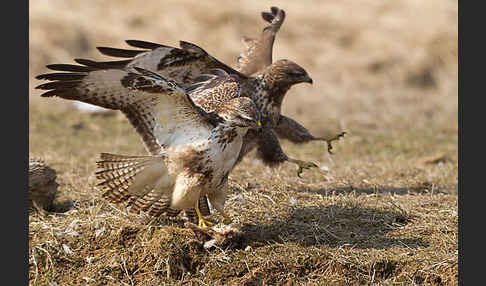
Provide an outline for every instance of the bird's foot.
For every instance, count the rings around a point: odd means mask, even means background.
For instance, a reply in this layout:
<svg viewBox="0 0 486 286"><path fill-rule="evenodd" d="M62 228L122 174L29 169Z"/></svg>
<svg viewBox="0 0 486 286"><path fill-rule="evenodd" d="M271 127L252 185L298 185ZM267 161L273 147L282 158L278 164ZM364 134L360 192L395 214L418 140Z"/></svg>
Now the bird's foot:
<svg viewBox="0 0 486 286"><path fill-rule="evenodd" d="M301 173L302 173L304 169L316 168L319 166L314 163L309 161L305 161L289 158L288 161L293 163L297 164L298 167L297 174L298 177L301 178Z"/></svg>
<svg viewBox="0 0 486 286"><path fill-rule="evenodd" d="M326 142L328 146L328 150L329 154L333 154L332 149L333 147L331 143L338 140L346 134L346 132L342 132L338 134L330 138L320 137L315 139L317 140L324 141Z"/></svg>
<svg viewBox="0 0 486 286"><path fill-rule="evenodd" d="M215 224L205 219L204 218L201 213L198 206L198 203L196 203L195 208L196 213L198 217L198 226L201 228L207 228L208 226L212 226Z"/></svg>
<svg viewBox="0 0 486 286"><path fill-rule="evenodd" d="M214 225L215 224L211 222L201 217L200 216L198 226L202 228L206 228Z"/></svg>

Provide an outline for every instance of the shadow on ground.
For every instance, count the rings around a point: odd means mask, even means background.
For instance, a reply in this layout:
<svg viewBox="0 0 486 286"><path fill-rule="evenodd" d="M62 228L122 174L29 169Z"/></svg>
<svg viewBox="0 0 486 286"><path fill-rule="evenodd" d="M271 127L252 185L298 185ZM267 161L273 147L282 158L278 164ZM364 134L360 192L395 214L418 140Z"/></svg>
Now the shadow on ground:
<svg viewBox="0 0 486 286"><path fill-rule="evenodd" d="M236 248L244 248L248 246L256 247L271 244L292 242L305 246L321 246L331 248L348 247L366 249L386 249L397 246L412 248L428 247L428 243L418 238L390 238L387 234L409 223L413 218L401 212L386 211L364 208L332 205L321 208L316 207L294 209L288 217L278 218L269 224L246 224L241 227L241 235L233 240Z"/></svg>
<svg viewBox="0 0 486 286"><path fill-rule="evenodd" d="M425 181L424 183L418 184L414 186L398 187L379 186L369 187L356 187L352 185L338 188L320 189L315 190L309 189L305 190L305 192L310 192L319 194L327 196L333 194L348 194L354 192L358 194L372 194L376 193L381 194L391 194L396 195L433 193L434 194L448 194L442 190L451 189L455 186L441 186L429 183Z"/></svg>

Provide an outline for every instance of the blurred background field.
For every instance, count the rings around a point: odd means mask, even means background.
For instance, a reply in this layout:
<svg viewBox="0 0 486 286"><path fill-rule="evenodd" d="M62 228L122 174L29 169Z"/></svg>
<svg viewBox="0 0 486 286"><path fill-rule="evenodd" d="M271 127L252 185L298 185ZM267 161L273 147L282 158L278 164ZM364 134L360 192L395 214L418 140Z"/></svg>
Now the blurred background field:
<svg viewBox="0 0 486 286"><path fill-rule="evenodd" d="M182 40L195 43L220 60L234 67L242 47L241 36L258 37L265 25L259 14L274 5L284 9L287 16L274 45L273 60L287 58L303 66L314 80L314 85L296 85L288 92L283 104L283 114L292 117L318 136L345 130L349 135L334 144L335 155L328 155L324 143L315 142L298 146L282 141L283 149L293 157L318 163L322 170L304 170L304 179L298 179L291 163L273 169L265 168L250 155L230 176L233 188L231 198L259 198L251 203L231 199L226 207L240 226L250 228L249 235L256 241L266 241L265 246L246 241L264 260L269 246L271 250L266 264L254 257L237 260L243 250L227 250L225 254L232 259L232 265L246 265L236 277L229 269L226 276L193 274L184 277L194 283L246 283L259 285L266 279L262 269L275 272L266 281L272 285L291 279L297 284L328 283L344 284L385 283L457 285L458 99L458 1L441 0L281 1L152 1L62 1L45 0L29 2L29 146L31 155L41 157L58 171L59 190L73 199L76 213L70 216L43 218L47 228L37 228L42 219L31 214L30 257L35 257L37 247L48 249L44 243L51 241L53 251L62 244L49 230L71 225L77 219L88 230L99 215L119 213L100 199L100 194L92 188L96 183L93 173L99 153L144 154L143 146L126 120L120 116L92 116L73 109L72 102L51 98L40 98L35 75L47 72L45 64L72 63L74 58L110 60L97 52L96 46L127 48L124 40L137 39L175 46ZM79 284L83 282L81 272L102 284L105 276L91 272L92 264L64 264L52 257L44 268L30 262L29 275L32 284L41 285L47 281L61 283L69 272ZM120 268L119 280L130 285L151 285L147 281L170 283L182 277L162 273L159 281L156 274L127 274ZM305 274L295 267L301 254L314 250L321 255L306 262L310 272ZM210 274L212 270L209 262L220 261L216 253L198 254L200 267ZM134 223L142 234L146 229L124 213L112 227ZM276 260L272 255L285 250L293 262ZM407 214L403 222L394 222L400 214ZM257 236L257 230L267 231L270 236ZM293 238L288 241L280 237L282 232ZM116 249L107 244L107 251ZM317 231L314 239L307 238Z"/></svg>
<svg viewBox="0 0 486 286"><path fill-rule="evenodd" d="M284 8L288 14L283 27L278 35L274 49L274 59L288 58L302 65L314 79L314 86L301 85L289 92L284 105L284 113L294 116L307 125L314 123L317 130L331 123L358 133L365 127L376 129L383 127L410 127L426 129L436 125L450 126L453 132L457 125L454 121L457 117L457 1L313 1L291 2L267 1L234 1L230 3L214 1L144 1L143 5L136 1L98 1L94 4L75 1L48 1L30 2L30 77L45 71L44 65L49 63L72 62L73 58L102 58L94 47L101 46L126 47L124 39L140 39L176 46L179 40L193 41L224 62L233 65L243 46L239 39L244 35L254 37L259 35L265 24L258 14L273 5ZM32 97L36 99L38 93L33 92ZM387 133L393 132L393 128L388 128Z"/></svg>

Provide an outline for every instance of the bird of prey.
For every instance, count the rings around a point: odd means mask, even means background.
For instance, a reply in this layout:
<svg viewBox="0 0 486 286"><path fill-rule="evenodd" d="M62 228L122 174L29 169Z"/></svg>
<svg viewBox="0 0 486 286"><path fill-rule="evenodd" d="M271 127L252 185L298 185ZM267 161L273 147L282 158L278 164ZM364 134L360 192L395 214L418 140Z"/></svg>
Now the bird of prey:
<svg viewBox="0 0 486 286"><path fill-rule="evenodd" d="M263 19L271 23L263 29L262 37L258 40L246 40L249 49L239 57L237 70L221 62L196 45L185 41L180 41L178 48L145 41L133 40L126 40L128 45L137 49L123 49L107 47L98 47L99 51L105 55L125 59L117 61L95 61L84 59L74 59L79 65L74 69L85 69L89 76L81 80L86 85L95 86L100 95L110 96L118 90L111 90L97 82L97 74L104 70L116 69L120 70L131 71L135 66L155 72L178 83L185 88L194 84L196 78L214 68L219 68L230 74L236 74L241 87L241 94L250 98L254 101L260 111L262 119L262 132L261 136L251 130L247 131L237 162L253 149L257 148L257 155L266 165L275 166L287 161L299 165L298 173L299 177L303 169L318 167L314 163L299 160L288 157L282 149L277 136L284 138L296 143L308 142L314 140L322 140L327 142L329 152L332 147L331 142L339 138L342 134L332 138L324 138L314 137L302 126L294 120L280 114L282 102L287 91L294 85L300 83L312 83L312 79L303 68L291 61L284 59L272 63L272 51L274 39L285 17L284 11L273 6L270 13L262 12ZM207 112L213 112L218 105L213 96L209 96L204 92L197 92L190 95L194 103ZM73 65L56 64L47 66L50 70L65 72L70 72ZM153 150L149 144L148 151L152 154L159 152L156 146ZM76 85L77 91L81 93L85 92Z"/></svg>
<svg viewBox="0 0 486 286"><path fill-rule="evenodd" d="M237 164L253 149L257 148L257 154L267 166L275 166L286 161L296 163L299 167L297 173L299 177L303 170L318 166L313 163L289 158L282 150L278 138L283 138L298 144L314 141L326 141L328 146L328 152L332 155L332 142L344 136L346 132L342 132L330 137L315 137L303 126L291 118L281 114L281 107L285 94L292 85L301 82L307 82L312 84L312 80L308 75L306 80L287 81L286 85L278 76L272 76L271 69L277 69L288 61L282 59L273 64L272 52L276 35L285 19L285 11L277 7L271 7L269 12L261 12L262 19L270 24L265 26L262 33L258 39L243 37L242 41L246 48L237 58L236 70L247 76L269 78L275 83L265 92L248 94L254 99L261 111L265 128L263 128L263 136L250 130L246 135L238 159ZM294 68L288 71L286 76L290 78L308 74L294 63ZM209 213L209 207L206 197L201 197L199 206ZM186 215L193 220L195 216L195 210L186 210ZM269 73L271 76L262 76Z"/></svg>
<svg viewBox="0 0 486 286"><path fill-rule="evenodd" d="M46 79L52 81L36 87L47 91L41 96L57 96L65 99L76 100L123 112L140 135L147 148L153 154L145 156L130 156L102 153L98 166L102 169L96 173L98 178L104 180L99 184L104 190L103 197L113 203L125 203L134 211L144 210L153 216L177 214L182 209L194 208L199 218L199 226L204 227L211 223L204 219L198 207L198 199L204 195L225 219L225 223L229 223L230 219L223 210L228 188L228 175L236 161L245 135L248 129L257 129L261 127L259 110L250 98L241 96L241 89L236 75L230 75L219 69L210 70L211 74L205 74L195 79L195 84L184 88L177 83L151 71L136 67L131 71L116 69L105 69L99 70L85 66L65 65L56 67L71 71L67 73L51 73L38 76L39 79ZM214 99L214 111L208 112L194 104L190 94L196 97L201 93Z"/></svg>
<svg viewBox="0 0 486 286"><path fill-rule="evenodd" d="M343 136L347 132L342 132L331 137L327 138L314 136L303 126L291 118L281 114L281 106L284 96L291 85L284 86L278 82L274 85L279 86L268 93L267 97L263 96L266 102L260 106L265 123L269 124L273 128L265 128L264 136L258 137L256 133L251 132L247 133L238 161L240 161L244 156L257 147L257 153L267 165L273 166L285 161L294 161L294 159L289 159L281 149L277 137L283 138L295 143L304 143L312 141L326 141L328 145L328 152L332 154L332 146L331 142L337 140ZM270 24L265 26L262 33L258 39L243 37L242 40L246 48L237 59L236 70L248 76L253 74L258 75L264 71L272 67L272 51L276 35L284 21L285 17L285 11L277 7L271 7L270 12L262 12L261 17ZM316 167L313 163L296 162L299 167L298 173L299 178L303 168ZM312 79L308 80L312 84ZM259 99L254 99L257 103Z"/></svg>

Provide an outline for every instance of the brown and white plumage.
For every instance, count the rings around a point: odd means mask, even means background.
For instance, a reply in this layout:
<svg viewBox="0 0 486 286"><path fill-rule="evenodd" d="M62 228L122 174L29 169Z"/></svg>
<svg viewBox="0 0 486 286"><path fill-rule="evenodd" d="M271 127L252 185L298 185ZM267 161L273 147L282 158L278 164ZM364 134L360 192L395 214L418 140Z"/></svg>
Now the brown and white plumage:
<svg viewBox="0 0 486 286"><path fill-rule="evenodd" d="M208 113L212 112L224 101L219 97L224 96L224 92L216 92L214 88L204 88L205 84L195 82L208 81L214 83L207 74L213 69L218 68L230 74L236 75L241 87L241 94L252 99L260 110L264 132L259 136L250 129L244 139L238 162L253 149L257 148L257 156L261 158L266 165L274 166L287 161L297 163L300 169L314 167L315 164L289 158L282 149L277 136L285 138L296 143L308 142L312 140L326 140L330 149L330 140L313 136L302 126L290 118L281 115L281 106L285 95L293 85L305 82L312 84L312 80L304 69L290 60L279 60L272 63L272 50L275 37L285 18L285 11L272 6L270 13L262 11L262 18L271 24L264 28L260 39L247 42L249 48L240 56L236 70L218 60L196 45L181 40L179 48L144 41L132 40L126 41L128 45L138 49L122 49L106 47L97 47L101 53L108 56L123 58L123 60L98 62L82 59L75 60L79 65L47 65L49 69L63 72L59 73L41 75L36 78L54 80L65 76L71 82L77 93L95 93L108 97L117 92L118 88L96 83L97 78L103 78L103 70L121 70L112 74L130 71L135 66L156 72L187 89L194 103ZM149 119L136 126L151 154L160 154L159 145L148 130L152 127L152 120ZM133 115L141 112L134 107L130 109L122 109L131 122L135 120ZM304 132L292 132L287 126L295 126ZM62 75L72 71L77 72L74 76L70 73ZM286 124L289 118L293 124ZM100 102L92 102L98 106ZM43 95L50 96L49 92Z"/></svg>
<svg viewBox="0 0 486 286"><path fill-rule="evenodd" d="M107 97L121 89L120 85L113 87L101 83L97 83L97 79L111 76L116 77L124 71L132 71L134 66L153 71L172 80L190 91L190 95L196 105L202 108L207 112L213 111L220 101L215 95L220 96L220 94L208 89L200 89L201 84L196 83L196 79L207 79L205 75L216 68L235 75L241 87L241 94L252 99L261 112L264 128L273 128L279 119L282 101L288 89L295 84L305 82L312 83L311 79L303 68L289 60L280 60L249 76L245 75L222 63L194 44L180 41L180 48L178 48L142 41L128 40L127 44L145 50L131 50L101 47L97 48L105 55L128 58L120 61L102 61L98 62L84 59L74 59L79 65L60 64L48 65L49 69L62 72L40 75L36 77L40 79L56 80L61 79L67 84L72 84L78 93L106 95L102 98L85 102L110 108ZM148 137L143 139L151 153L158 153L157 144L153 144L154 139ZM287 157L283 152L275 156L267 156L263 158L284 158L278 162L264 162L270 164L277 164L285 161ZM151 129L149 120L146 125L142 125L137 128L138 133L145 134L144 129ZM132 121L132 113L137 113L141 111L121 109L127 116ZM58 83L52 82L40 87L46 88L49 84L54 86ZM278 147L269 150L283 151ZM49 91L42 96L50 96ZM110 69L109 75L104 74ZM192 93L191 90L200 90Z"/></svg>
<svg viewBox="0 0 486 286"><path fill-rule="evenodd" d="M236 161L244 136L249 128L255 128L260 125L260 113L251 99L240 96L240 87L236 77L221 70L212 70L213 74L200 77L203 81L188 89L195 94L199 92L226 91L218 97L222 102L211 112L206 112L194 103L186 90L182 86L155 73L136 67L131 71L111 69L97 70L64 66L63 70L71 70L71 73L58 73L42 75L37 78L52 80L36 88L48 90L43 96L54 96L93 104L107 108L120 110L125 113L142 138L152 156L128 156L103 153L97 165L102 169L95 175L103 181L99 184L104 190L103 197L112 202L119 203L125 202L135 211L143 210L156 217L162 213L177 214L178 210L194 208L201 196L207 196L213 206L222 213L227 190L227 177ZM94 77L96 84L91 81Z"/></svg>

